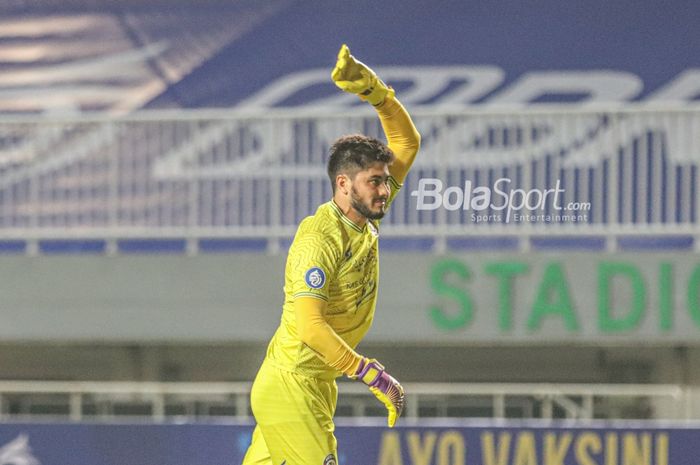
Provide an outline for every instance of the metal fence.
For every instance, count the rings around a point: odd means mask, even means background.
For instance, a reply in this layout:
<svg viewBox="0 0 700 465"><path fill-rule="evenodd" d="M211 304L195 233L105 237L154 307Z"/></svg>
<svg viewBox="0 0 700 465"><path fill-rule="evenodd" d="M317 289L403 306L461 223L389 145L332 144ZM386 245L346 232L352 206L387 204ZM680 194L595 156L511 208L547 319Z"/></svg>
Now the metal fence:
<svg viewBox="0 0 700 465"><path fill-rule="evenodd" d="M406 383L407 405L405 418L529 418L587 420L594 419L632 419L689 420L698 418L693 409L693 401L698 399L698 389L676 385L602 384L576 384L430 383ZM0 417L4 420L36 419L50 417L79 421L140 417L158 421L226 416L247 419L252 417L249 401L250 383L169 383L147 382L42 382L4 381L0 384ZM341 381L337 413L338 417L385 417L385 409L367 390L365 386Z"/></svg>
<svg viewBox="0 0 700 465"><path fill-rule="evenodd" d="M332 196L325 170L328 148L339 135L356 132L379 136L382 132L375 114L365 112L277 111L243 114L230 111L190 111L141 113L117 118L102 116L0 118L0 238L34 238L207 237L290 237L299 221ZM423 137L421 153L384 223L384 235L448 237L468 235L589 234L696 234L699 215L700 106L657 109L636 105L609 109L565 107L509 110L478 109L451 113L417 109L411 113Z"/></svg>

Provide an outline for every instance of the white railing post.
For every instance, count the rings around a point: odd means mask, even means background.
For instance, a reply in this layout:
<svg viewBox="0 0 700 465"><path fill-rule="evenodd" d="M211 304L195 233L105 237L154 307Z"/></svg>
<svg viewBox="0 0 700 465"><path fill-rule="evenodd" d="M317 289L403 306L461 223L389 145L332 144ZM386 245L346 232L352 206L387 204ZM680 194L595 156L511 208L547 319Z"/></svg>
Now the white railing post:
<svg viewBox="0 0 700 465"><path fill-rule="evenodd" d="M542 397L541 404L541 418L546 419L553 419L553 403L552 399L551 394L547 394Z"/></svg>
<svg viewBox="0 0 700 465"><path fill-rule="evenodd" d="M239 393L235 395L236 413L236 417L240 419L245 419L249 417L248 409L249 405L248 394L243 394Z"/></svg>
<svg viewBox="0 0 700 465"><path fill-rule="evenodd" d="M594 398L592 394L584 394L582 402L582 419L588 420L593 419L594 415Z"/></svg>
<svg viewBox="0 0 700 465"><path fill-rule="evenodd" d="M83 414L82 409L83 405L82 400L82 393L78 392L73 392L68 396L70 396L69 401L70 401L69 410L70 411L69 416L71 421L77 422L82 420Z"/></svg>
<svg viewBox="0 0 700 465"><path fill-rule="evenodd" d="M153 419L157 422L163 422L166 417L166 405L165 396L163 392L159 392L153 394L151 401L152 409L152 415Z"/></svg>
<svg viewBox="0 0 700 465"><path fill-rule="evenodd" d="M498 393L493 396L493 416L498 419L502 419L506 418L506 403L505 394L501 393Z"/></svg>

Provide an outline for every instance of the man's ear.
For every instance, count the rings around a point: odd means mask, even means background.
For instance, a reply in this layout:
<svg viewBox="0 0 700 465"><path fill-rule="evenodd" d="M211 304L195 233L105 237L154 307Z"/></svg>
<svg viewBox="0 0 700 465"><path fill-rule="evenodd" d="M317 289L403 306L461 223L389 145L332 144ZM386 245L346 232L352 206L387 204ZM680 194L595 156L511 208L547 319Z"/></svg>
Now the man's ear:
<svg viewBox="0 0 700 465"><path fill-rule="evenodd" d="M338 174L336 177L336 189L345 195L349 193L351 187L349 177L344 174Z"/></svg>

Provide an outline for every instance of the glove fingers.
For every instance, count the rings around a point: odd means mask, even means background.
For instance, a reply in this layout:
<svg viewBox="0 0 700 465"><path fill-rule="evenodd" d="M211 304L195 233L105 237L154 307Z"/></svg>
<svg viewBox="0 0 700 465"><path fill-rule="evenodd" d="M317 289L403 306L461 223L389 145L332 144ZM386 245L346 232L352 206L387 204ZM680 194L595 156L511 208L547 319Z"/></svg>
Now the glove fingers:
<svg viewBox="0 0 700 465"><path fill-rule="evenodd" d="M393 428L395 425L397 417L395 410L390 409L388 412L387 423L389 428Z"/></svg>
<svg viewBox="0 0 700 465"><path fill-rule="evenodd" d="M356 60L354 56L350 54L350 50L346 44L343 44L338 54L336 64L331 74L331 78L340 89L347 92L357 94L362 100L367 101L373 105L379 105L391 91L376 75L373 70L360 61Z"/></svg>
<svg viewBox="0 0 700 465"><path fill-rule="evenodd" d="M336 64L336 67L332 70L331 77L333 81L337 83L340 79L341 77L342 71L338 64Z"/></svg>
<svg viewBox="0 0 700 465"><path fill-rule="evenodd" d="M366 73L363 72L364 68L358 66L354 60L351 59L347 60L338 61L333 71L331 76L333 80L350 80L354 81L361 80L366 78Z"/></svg>
<svg viewBox="0 0 700 465"><path fill-rule="evenodd" d="M355 81L350 81L340 80L335 82L336 85L343 90L352 93L359 93L364 91L367 87L366 83Z"/></svg>
<svg viewBox="0 0 700 465"><path fill-rule="evenodd" d="M335 68L333 72L332 77L338 87L345 91L353 93L361 93L371 86L372 80L372 75L368 73L365 69L353 70L347 68ZM339 71L336 74L336 69Z"/></svg>
<svg viewBox="0 0 700 465"><path fill-rule="evenodd" d="M337 57L338 61L344 60L350 57L350 52L349 48L346 44L342 44Z"/></svg>
<svg viewBox="0 0 700 465"><path fill-rule="evenodd" d="M343 44L338 54L336 64L332 72L331 76L334 81L352 79L353 72L356 66L356 62L350 53L349 49L346 44Z"/></svg>
<svg viewBox="0 0 700 465"><path fill-rule="evenodd" d="M331 73L331 78L339 88L347 92L358 94L365 92L368 88L372 87L374 75L374 73L363 64L355 59L351 54L347 45L343 44L338 54L337 61L335 66Z"/></svg>
<svg viewBox="0 0 700 465"><path fill-rule="evenodd" d="M336 82L342 80L347 79L346 75L347 67L347 62L339 59L335 67L332 71L331 76L332 80Z"/></svg>
<svg viewBox="0 0 700 465"><path fill-rule="evenodd" d="M396 406L387 395L380 390L374 387L370 387L370 391L384 404L387 410L388 414L387 421L389 427L394 427L395 423L401 412L397 410Z"/></svg>
<svg viewBox="0 0 700 465"><path fill-rule="evenodd" d="M334 81L342 80L347 70L347 60L339 58L336 65L332 71L331 76Z"/></svg>

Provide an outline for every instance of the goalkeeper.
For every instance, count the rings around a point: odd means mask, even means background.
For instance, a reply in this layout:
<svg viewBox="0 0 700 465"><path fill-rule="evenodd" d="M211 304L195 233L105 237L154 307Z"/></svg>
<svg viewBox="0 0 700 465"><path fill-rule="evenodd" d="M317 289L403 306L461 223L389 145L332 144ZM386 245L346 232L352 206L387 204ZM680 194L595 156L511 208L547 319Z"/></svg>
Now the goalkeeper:
<svg viewBox="0 0 700 465"><path fill-rule="evenodd" d="M327 169L333 189L333 199L319 206L316 213L301 222L289 251L285 270L284 301L281 322L268 347L266 356L254 382L251 393L251 405L257 424L243 464L294 465L337 465L337 449L333 419L337 398L336 378L344 374L367 385L369 389L388 409L388 426L393 427L404 406L404 391L396 379L389 375L378 361L361 355L354 350L368 330L373 320L377 295L378 271L378 231L380 221L399 189L418 151L420 137L407 112L395 97L394 91L383 83L372 70L352 56L347 46L342 45L331 78L340 89L357 95L376 109L388 142L388 147L379 140L361 135L342 136L332 145Z"/></svg>

